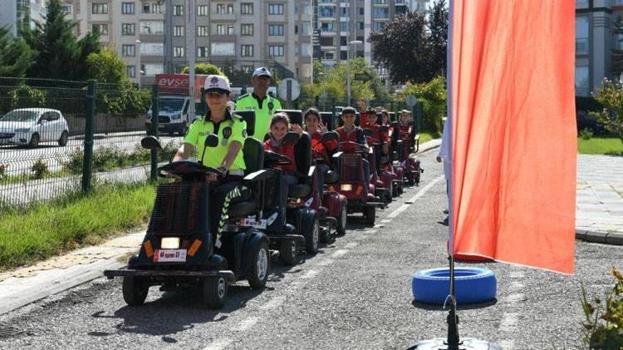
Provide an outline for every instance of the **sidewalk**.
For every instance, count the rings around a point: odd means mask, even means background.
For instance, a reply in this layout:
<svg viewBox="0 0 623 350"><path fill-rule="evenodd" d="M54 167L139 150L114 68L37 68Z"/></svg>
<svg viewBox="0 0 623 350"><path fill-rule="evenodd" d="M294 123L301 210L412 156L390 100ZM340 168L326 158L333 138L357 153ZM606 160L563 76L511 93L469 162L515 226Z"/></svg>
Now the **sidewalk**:
<svg viewBox="0 0 623 350"><path fill-rule="evenodd" d="M0 315L97 278L103 277L103 269L114 269L124 266L129 255L137 251L144 236L143 230L108 241L101 245L77 250L64 256L53 258L35 265L0 274ZM593 242L623 245L623 157L578 155L577 209L576 220L576 238ZM434 140L420 144L420 153L439 147L440 140Z"/></svg>

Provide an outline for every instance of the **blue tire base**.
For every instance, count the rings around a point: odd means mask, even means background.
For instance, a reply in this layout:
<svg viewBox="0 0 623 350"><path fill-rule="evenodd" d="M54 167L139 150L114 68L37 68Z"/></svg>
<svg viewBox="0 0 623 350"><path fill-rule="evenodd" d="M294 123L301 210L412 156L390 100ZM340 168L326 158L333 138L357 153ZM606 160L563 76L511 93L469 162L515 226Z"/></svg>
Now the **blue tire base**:
<svg viewBox="0 0 623 350"><path fill-rule="evenodd" d="M497 282L494 273L490 270L482 268L468 267L457 267L455 270L455 290L457 305L480 303L491 301L495 299ZM418 271L413 275L412 282L412 291L415 302L427 304L443 305L450 291L450 274L448 268L437 268Z"/></svg>

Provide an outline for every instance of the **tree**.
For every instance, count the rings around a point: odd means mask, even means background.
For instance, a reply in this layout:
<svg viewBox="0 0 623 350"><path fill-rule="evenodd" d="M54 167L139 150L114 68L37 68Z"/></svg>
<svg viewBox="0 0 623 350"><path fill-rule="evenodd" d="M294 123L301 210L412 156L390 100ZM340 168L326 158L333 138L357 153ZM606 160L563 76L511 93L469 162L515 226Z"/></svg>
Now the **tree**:
<svg viewBox="0 0 623 350"><path fill-rule="evenodd" d="M388 67L390 72L390 78L395 82L403 82L411 81L419 83L428 81L437 75L443 74L446 66L447 39L448 27L448 12L445 0L435 0L429 18L420 13L409 13L396 17L379 32L372 33L368 40L372 45L372 49L375 60L382 63Z"/></svg>
<svg viewBox="0 0 623 350"><path fill-rule="evenodd" d="M0 28L0 76L5 77L24 77L31 64L32 60L36 55L36 52L29 47L23 39L19 38L14 38L6 28Z"/></svg>
<svg viewBox="0 0 623 350"><path fill-rule="evenodd" d="M589 112L589 114L597 118L604 126L608 131L618 136L623 142L623 84L620 82L611 81L605 78L601 87L594 95L595 99L604 106L604 110L597 112Z"/></svg>
<svg viewBox="0 0 623 350"><path fill-rule="evenodd" d="M426 20L423 14L415 12L396 17L384 27L382 31L372 33L368 40L372 45L372 49L375 60L387 66L390 72L390 78L395 82L405 82L410 80L418 82L422 82L431 79L429 63L430 59L428 55L430 51L426 29Z"/></svg>
<svg viewBox="0 0 623 350"><path fill-rule="evenodd" d="M29 70L28 75L31 77L70 80L85 80L89 69L86 59L92 52L100 52L99 33L91 32L81 39L77 39L73 31L76 23L70 20L66 19L59 0L50 0L47 9L46 21L42 24L37 23L35 30L27 28L23 29L24 38L31 48L37 51L38 55Z"/></svg>
<svg viewBox="0 0 623 350"><path fill-rule="evenodd" d="M98 83L102 83L118 85L123 82L128 81L125 64L114 51L105 49L97 53L91 53L86 60L88 67L88 78L97 80Z"/></svg>
<svg viewBox="0 0 623 350"><path fill-rule="evenodd" d="M404 101L408 95L412 95L417 96L417 101L422 107L422 122L421 120L422 129L433 133L437 133L441 132L442 118L446 116L447 95L445 87L445 78L438 76L427 83L413 84L407 83L405 87L397 96L397 100Z"/></svg>
<svg viewBox="0 0 623 350"><path fill-rule="evenodd" d="M430 69L433 75L445 75L447 63L447 51L448 25L449 17L446 0L438 0L433 3L428 23L429 33L429 41L431 53Z"/></svg>
<svg viewBox="0 0 623 350"><path fill-rule="evenodd" d="M224 73L216 66L212 64L206 63L200 63L195 65L195 74L207 74L224 75ZM187 66L182 69L182 74L189 74L189 67Z"/></svg>

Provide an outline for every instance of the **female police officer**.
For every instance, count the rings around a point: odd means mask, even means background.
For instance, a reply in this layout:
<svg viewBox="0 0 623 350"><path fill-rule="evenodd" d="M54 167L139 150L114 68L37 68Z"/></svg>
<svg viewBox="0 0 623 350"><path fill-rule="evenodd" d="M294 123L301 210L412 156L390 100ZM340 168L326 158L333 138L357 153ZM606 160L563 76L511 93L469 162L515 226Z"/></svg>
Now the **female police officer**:
<svg viewBox="0 0 623 350"><path fill-rule="evenodd" d="M226 78L218 75L210 75L205 79L204 90L204 97L207 103L208 111L204 118L198 118L191 124L181 146L174 157L173 161L187 160L194 153L203 165L221 170L225 175L216 184L217 178L215 174L210 174L207 180L214 184L211 193L210 207L211 231L216 239L216 247L220 246L219 237L225 221L229 204L240 196L240 190L237 186L244 176L245 165L242 150L246 136L246 122L231 113L228 107L229 96L231 89ZM218 138L218 145L204 150L206 137L211 134L215 134Z"/></svg>

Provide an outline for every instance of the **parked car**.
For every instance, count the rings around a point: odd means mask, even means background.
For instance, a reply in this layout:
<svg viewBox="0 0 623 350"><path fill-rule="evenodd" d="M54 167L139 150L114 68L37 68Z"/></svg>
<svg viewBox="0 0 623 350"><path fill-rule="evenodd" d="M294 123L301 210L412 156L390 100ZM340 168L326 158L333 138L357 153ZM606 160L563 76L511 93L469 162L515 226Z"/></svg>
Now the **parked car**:
<svg viewBox="0 0 623 350"><path fill-rule="evenodd" d="M57 142L59 146L64 146L67 144L69 133L67 122L60 111L55 109L41 108L25 108L12 110L0 118L0 145L12 144L21 146L36 147L42 142Z"/></svg>

